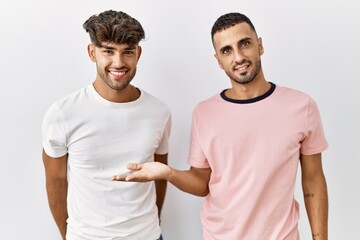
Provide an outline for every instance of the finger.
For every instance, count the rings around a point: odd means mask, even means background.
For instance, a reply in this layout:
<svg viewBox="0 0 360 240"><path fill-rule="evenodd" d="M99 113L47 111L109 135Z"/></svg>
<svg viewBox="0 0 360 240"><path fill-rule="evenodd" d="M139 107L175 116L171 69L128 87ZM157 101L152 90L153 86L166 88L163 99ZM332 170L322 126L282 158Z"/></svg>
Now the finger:
<svg viewBox="0 0 360 240"><path fill-rule="evenodd" d="M143 164L137 163L129 163L128 165L127 163L127 168L130 170L141 170L143 166Z"/></svg>
<svg viewBox="0 0 360 240"><path fill-rule="evenodd" d="M126 175L116 175L118 176L113 176L112 179L114 181L126 181Z"/></svg>
<svg viewBox="0 0 360 240"><path fill-rule="evenodd" d="M136 178L134 176L128 175L125 179L125 181L136 181Z"/></svg>
<svg viewBox="0 0 360 240"><path fill-rule="evenodd" d="M136 173L132 173L134 174L130 174L126 176L125 181L140 182L144 182L151 181L147 176L146 174Z"/></svg>

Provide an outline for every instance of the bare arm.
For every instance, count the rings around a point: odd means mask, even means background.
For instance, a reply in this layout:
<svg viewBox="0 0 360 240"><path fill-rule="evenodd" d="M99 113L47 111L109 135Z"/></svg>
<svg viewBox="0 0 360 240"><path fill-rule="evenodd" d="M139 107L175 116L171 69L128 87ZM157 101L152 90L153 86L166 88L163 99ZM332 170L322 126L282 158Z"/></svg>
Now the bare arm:
<svg viewBox="0 0 360 240"><path fill-rule="evenodd" d="M156 204L158 208L158 212L159 218L159 220L161 216L161 212L163 205L165 197L167 185L167 181L165 180L157 180L155 181L156 189ZM167 165L168 161L167 162L168 156L167 154L163 155L159 155L155 154L154 158L155 162L158 162Z"/></svg>
<svg viewBox="0 0 360 240"><path fill-rule="evenodd" d="M55 221L60 231L62 238L65 240L66 234L66 229L67 225L66 221L68 217L67 206L67 201L66 203L68 186L67 177L67 155L63 156L59 158L53 158L47 155L43 149L43 161L45 169L46 177L46 186L48 198L49 206Z"/></svg>
<svg viewBox="0 0 360 240"><path fill-rule="evenodd" d="M314 240L328 240L328 198L326 180L322 169L321 152L320 154L310 155L301 155L300 160L302 172L302 186L303 190L306 209L310 224L313 237Z"/></svg>
<svg viewBox="0 0 360 240"><path fill-rule="evenodd" d="M166 180L170 182L175 186L181 190L188 193L198 196L206 196L209 192L208 184L210 179L211 169L209 168L196 168L192 167L188 170L182 171L175 169L163 164L156 162L151 162L143 164L129 164L128 168L134 172L124 175L114 176L112 180L123 181L127 181L142 182L161 179Z"/></svg>
<svg viewBox="0 0 360 240"><path fill-rule="evenodd" d="M168 177L168 181L169 181L175 186L181 190L188 193L198 196L206 196L209 192L208 186L211 172L211 168L196 168L192 167L188 170L182 171L174 169L171 169L171 173Z"/></svg>

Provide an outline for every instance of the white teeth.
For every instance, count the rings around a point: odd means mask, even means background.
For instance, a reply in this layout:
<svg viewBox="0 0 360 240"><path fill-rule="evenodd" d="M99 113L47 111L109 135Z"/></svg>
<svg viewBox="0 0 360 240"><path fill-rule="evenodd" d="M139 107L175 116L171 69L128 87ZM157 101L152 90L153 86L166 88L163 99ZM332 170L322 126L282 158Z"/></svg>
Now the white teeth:
<svg viewBox="0 0 360 240"><path fill-rule="evenodd" d="M242 66L237 66L236 69L244 69L250 65L244 65Z"/></svg>
<svg viewBox="0 0 360 240"><path fill-rule="evenodd" d="M246 69L250 66L248 65L241 65L243 66L238 66L234 68L234 70L242 72L247 70Z"/></svg>
<svg viewBox="0 0 360 240"><path fill-rule="evenodd" d="M118 72L110 71L111 74L118 76L124 75L126 73L124 72Z"/></svg>

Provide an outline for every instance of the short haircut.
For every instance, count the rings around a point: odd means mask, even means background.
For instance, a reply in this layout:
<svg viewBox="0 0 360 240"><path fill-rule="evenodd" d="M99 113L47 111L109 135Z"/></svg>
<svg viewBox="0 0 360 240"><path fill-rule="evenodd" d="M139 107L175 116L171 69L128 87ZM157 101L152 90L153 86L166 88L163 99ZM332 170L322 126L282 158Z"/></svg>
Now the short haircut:
<svg viewBox="0 0 360 240"><path fill-rule="evenodd" d="M121 44L127 44L131 46L137 45L139 42L145 38L145 33L140 23L134 18L125 13L120 11L109 10L96 15L91 16L83 25L83 28L89 33L91 41L95 46L100 47L103 42Z"/></svg>
<svg viewBox="0 0 360 240"><path fill-rule="evenodd" d="M232 13L228 13L221 16L216 20L212 28L211 32L212 42L213 40L214 34L219 31L221 31L236 25L237 24L244 22L245 22L250 26L252 30L256 33L255 27L254 26L248 17L243 14L234 12Z"/></svg>

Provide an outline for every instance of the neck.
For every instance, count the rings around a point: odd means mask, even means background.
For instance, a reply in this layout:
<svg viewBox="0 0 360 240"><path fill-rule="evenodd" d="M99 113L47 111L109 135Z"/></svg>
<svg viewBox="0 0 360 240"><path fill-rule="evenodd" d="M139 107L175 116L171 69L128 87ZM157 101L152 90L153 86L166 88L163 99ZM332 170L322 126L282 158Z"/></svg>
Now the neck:
<svg viewBox="0 0 360 240"><path fill-rule="evenodd" d="M103 84L99 84L99 81L94 81L93 85L98 94L105 99L111 102L120 103L132 102L139 98L141 93L140 92L137 88L130 84L125 87L124 89L120 90L116 90L112 89L109 87L104 87Z"/></svg>
<svg viewBox="0 0 360 240"><path fill-rule="evenodd" d="M271 84L265 80L265 79L260 73L257 78L250 82L245 84L242 84L232 81L232 88L228 89L225 93L225 95L229 98L236 100L246 100L258 97L264 94L271 88Z"/></svg>

